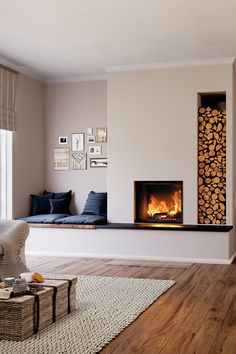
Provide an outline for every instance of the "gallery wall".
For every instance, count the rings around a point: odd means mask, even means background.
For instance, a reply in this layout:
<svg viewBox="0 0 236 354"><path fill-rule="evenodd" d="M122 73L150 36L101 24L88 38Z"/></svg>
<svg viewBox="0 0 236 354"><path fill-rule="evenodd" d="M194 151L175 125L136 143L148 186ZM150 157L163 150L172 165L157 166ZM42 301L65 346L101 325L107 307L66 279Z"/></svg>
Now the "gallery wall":
<svg viewBox="0 0 236 354"><path fill-rule="evenodd" d="M16 100L17 124L17 131L13 135L13 189L12 193L13 197L13 217L15 218L29 215L30 207L30 193L36 193L44 187L44 151L44 84L36 80L30 78L22 74L18 74L17 77Z"/></svg>
<svg viewBox="0 0 236 354"><path fill-rule="evenodd" d="M107 143L87 143L87 135L96 136L97 128L107 127L107 85L106 81L93 81L89 82L51 84L46 85L45 106L45 137L46 145L45 164L46 168L45 183L45 188L50 191L59 192L70 190L74 191L71 209L72 213L81 213L83 209L88 193L92 190L96 192L103 192L107 190L107 167L102 167L94 168L90 167L90 158L100 158L107 157ZM82 153L86 153L87 167L82 170L73 170L71 157L72 133L84 133L85 141L85 149ZM70 148L70 165L69 170L62 171L58 170L54 170L54 148ZM101 146L101 155L88 155L90 146ZM69 144L61 145L58 140L60 136L66 136ZM92 127L92 133L87 130ZM109 130L108 132L108 142L109 140Z"/></svg>

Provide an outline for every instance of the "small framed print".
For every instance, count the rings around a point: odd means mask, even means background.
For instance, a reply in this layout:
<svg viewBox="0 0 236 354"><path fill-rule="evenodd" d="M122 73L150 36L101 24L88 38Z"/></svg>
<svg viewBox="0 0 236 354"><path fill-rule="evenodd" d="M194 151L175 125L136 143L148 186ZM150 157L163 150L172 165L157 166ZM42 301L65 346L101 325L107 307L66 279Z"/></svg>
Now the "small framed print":
<svg viewBox="0 0 236 354"><path fill-rule="evenodd" d="M67 145L68 143L68 137L66 136L59 136L58 139L58 143L61 145Z"/></svg>
<svg viewBox="0 0 236 354"><path fill-rule="evenodd" d="M87 135L87 143L89 144L97 142L96 141L95 136L93 135Z"/></svg>
<svg viewBox="0 0 236 354"><path fill-rule="evenodd" d="M89 146L89 155L101 155L101 146Z"/></svg>
<svg viewBox="0 0 236 354"><path fill-rule="evenodd" d="M85 146L84 145L84 133L72 133L72 151L84 151Z"/></svg>
<svg viewBox="0 0 236 354"><path fill-rule="evenodd" d="M71 155L71 160L72 170L86 170L87 168L87 155L86 153L72 152Z"/></svg>
<svg viewBox="0 0 236 354"><path fill-rule="evenodd" d="M107 128L97 128L97 137L96 142L99 143L106 143L107 141Z"/></svg>
<svg viewBox="0 0 236 354"><path fill-rule="evenodd" d="M108 162L107 158L90 158L90 167L93 168L103 167L107 167L108 163Z"/></svg>
<svg viewBox="0 0 236 354"><path fill-rule="evenodd" d="M54 170L57 171L66 171L70 169L70 155L69 157L70 149L68 148L54 148Z"/></svg>

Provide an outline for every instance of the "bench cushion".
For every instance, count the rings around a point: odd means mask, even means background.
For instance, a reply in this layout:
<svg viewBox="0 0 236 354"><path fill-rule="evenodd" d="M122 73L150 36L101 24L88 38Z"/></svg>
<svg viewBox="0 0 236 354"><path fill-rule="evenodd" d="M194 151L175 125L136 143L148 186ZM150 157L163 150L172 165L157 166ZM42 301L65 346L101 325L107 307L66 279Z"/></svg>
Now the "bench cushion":
<svg viewBox="0 0 236 354"><path fill-rule="evenodd" d="M55 223L56 220L59 219L65 218L69 216L71 214L42 214L40 215L36 215L27 217L19 218L18 219L18 220L22 220L27 222L28 223Z"/></svg>
<svg viewBox="0 0 236 354"><path fill-rule="evenodd" d="M99 215L72 215L74 216L65 217L60 219L56 219L55 222L57 224L106 224L107 222L107 218L103 216Z"/></svg>

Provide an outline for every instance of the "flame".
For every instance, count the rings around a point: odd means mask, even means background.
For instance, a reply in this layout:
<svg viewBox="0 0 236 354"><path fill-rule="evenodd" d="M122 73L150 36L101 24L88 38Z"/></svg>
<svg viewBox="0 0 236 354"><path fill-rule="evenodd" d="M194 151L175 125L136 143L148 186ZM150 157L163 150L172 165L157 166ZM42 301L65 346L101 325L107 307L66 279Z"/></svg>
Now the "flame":
<svg viewBox="0 0 236 354"><path fill-rule="evenodd" d="M161 213L165 213L170 216L174 216L179 212L181 212L181 191L177 190L165 200L161 200L161 198L157 196L153 195L150 196L150 200L148 204L148 208L147 212L148 216L152 217L157 214Z"/></svg>

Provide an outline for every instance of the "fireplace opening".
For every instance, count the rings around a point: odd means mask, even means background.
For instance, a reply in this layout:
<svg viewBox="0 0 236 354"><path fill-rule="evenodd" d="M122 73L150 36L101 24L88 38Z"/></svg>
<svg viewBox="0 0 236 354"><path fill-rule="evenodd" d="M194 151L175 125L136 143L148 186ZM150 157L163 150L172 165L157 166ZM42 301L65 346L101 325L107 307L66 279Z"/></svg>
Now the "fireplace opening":
<svg viewBox="0 0 236 354"><path fill-rule="evenodd" d="M135 222L156 223L183 223L183 181L135 181L134 187L136 192L134 193L135 199Z"/></svg>

